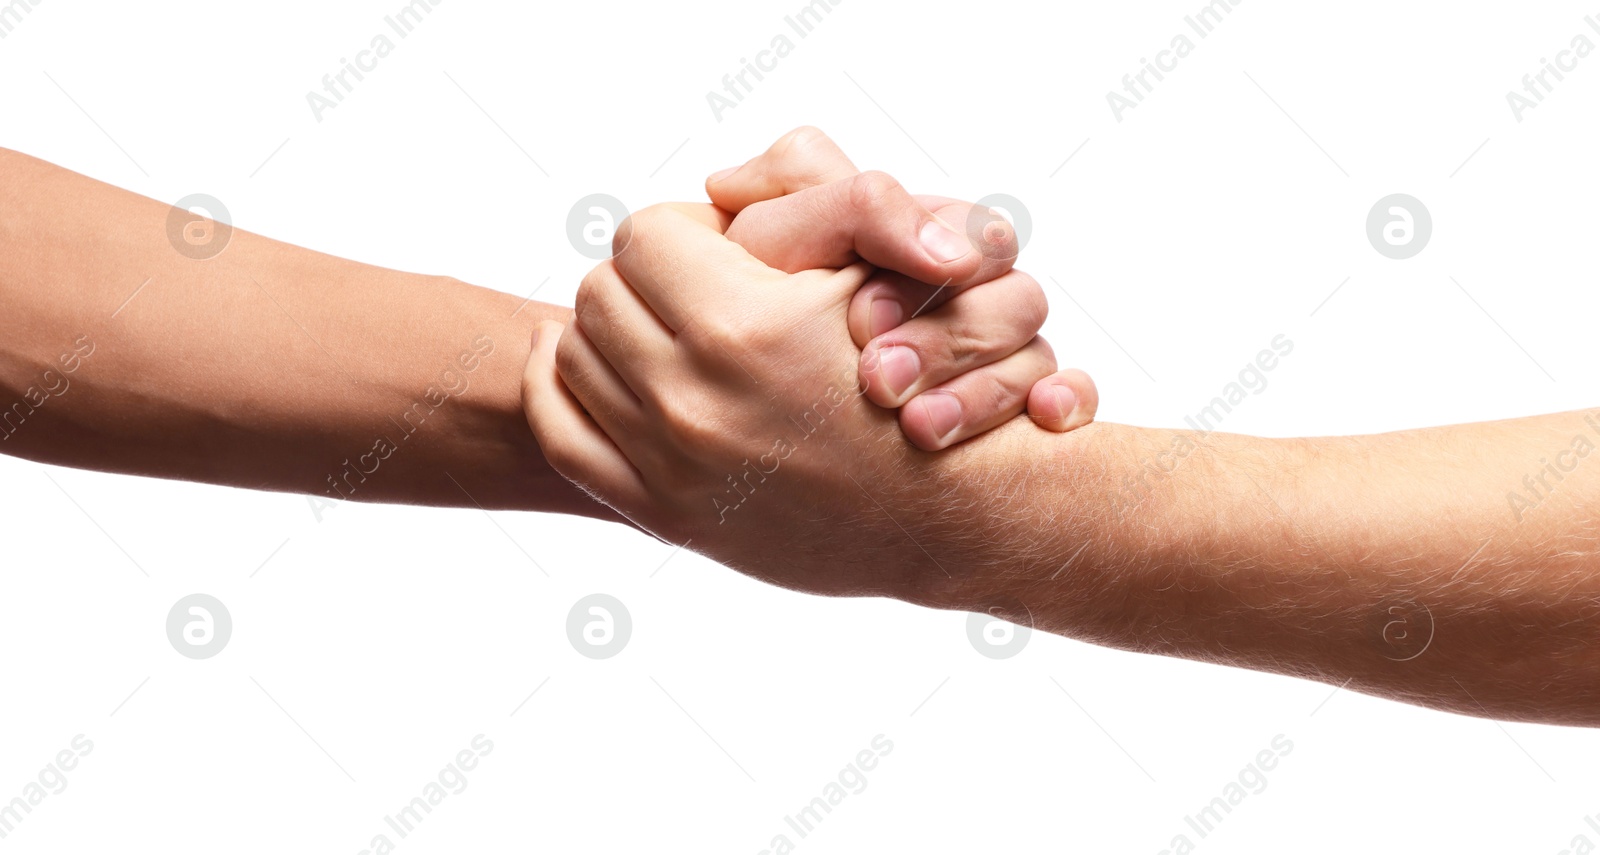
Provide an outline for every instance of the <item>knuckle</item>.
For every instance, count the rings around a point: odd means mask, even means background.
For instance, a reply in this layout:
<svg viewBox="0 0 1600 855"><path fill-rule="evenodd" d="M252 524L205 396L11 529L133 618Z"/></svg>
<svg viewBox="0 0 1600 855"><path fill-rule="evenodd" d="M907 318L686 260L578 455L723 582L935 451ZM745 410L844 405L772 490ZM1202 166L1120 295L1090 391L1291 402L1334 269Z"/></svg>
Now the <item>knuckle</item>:
<svg viewBox="0 0 1600 855"><path fill-rule="evenodd" d="M720 316L702 316L696 318L692 326L682 333L688 337L695 350L705 354L710 354L734 344L739 335L738 329Z"/></svg>
<svg viewBox="0 0 1600 855"><path fill-rule="evenodd" d="M759 158L768 176L792 191L822 184L854 172L854 167L836 143L818 128L811 126L800 126L782 137Z"/></svg>
<svg viewBox="0 0 1600 855"><path fill-rule="evenodd" d="M603 291L609 284L620 277L615 260L611 258L607 258L588 271L580 281L577 298L582 299L595 293Z"/></svg>
<svg viewBox="0 0 1600 855"><path fill-rule="evenodd" d="M961 321L953 320L939 326L937 342L938 352L942 361L954 366L961 366L967 364L977 357L994 351L997 346L968 323Z"/></svg>
<svg viewBox="0 0 1600 855"><path fill-rule="evenodd" d="M593 304L596 299L595 290L590 286L587 277L581 283L574 296L572 312L574 320L580 325L584 324L593 311Z"/></svg>
<svg viewBox="0 0 1600 855"><path fill-rule="evenodd" d="M581 299L588 292L600 286L604 279L608 266L614 269L613 259L608 258L598 264L585 273L580 280L576 298Z"/></svg>
<svg viewBox="0 0 1600 855"><path fill-rule="evenodd" d="M630 213L619 227L619 231L624 227L636 232L648 232L659 226L663 219L672 213L672 208L667 203L657 203Z"/></svg>
<svg viewBox="0 0 1600 855"><path fill-rule="evenodd" d="M584 277L574 298L573 312L576 325L593 340L598 341L597 336L602 336L612 329L617 318L610 286L616 275L613 262L608 259Z"/></svg>
<svg viewBox="0 0 1600 855"><path fill-rule="evenodd" d="M743 355L761 353L778 338L777 334L765 327L720 315L703 318L696 324L701 345L700 349L707 358L718 362L731 360L740 364Z"/></svg>
<svg viewBox="0 0 1600 855"><path fill-rule="evenodd" d="M849 199L853 208L859 211L872 211L880 209L896 196L904 193L899 181L884 172L873 169L854 176L851 180Z"/></svg>
<svg viewBox="0 0 1600 855"><path fill-rule="evenodd" d="M1019 390L1013 378L999 370L981 371L981 380L963 394L964 399L969 411L982 414L1003 415L1010 409L1018 406L1025 390Z"/></svg>
<svg viewBox="0 0 1600 855"><path fill-rule="evenodd" d="M671 234L670 226L683 216L681 209L670 203L658 203L631 213L619 223L613 236L613 259L619 261L622 269L632 269L653 255L653 247L658 246L665 239L661 236Z"/></svg>
<svg viewBox="0 0 1600 855"><path fill-rule="evenodd" d="M780 159L805 156L814 152L826 145L831 145L831 141L823 131L812 125L802 125L784 135L773 148L773 154Z"/></svg>
<svg viewBox="0 0 1600 855"><path fill-rule="evenodd" d="M1042 365L1048 366L1049 371L1054 372L1057 361L1056 355L1053 348L1045 338L1036 335L1029 344L1028 349L1034 353Z"/></svg>
<svg viewBox="0 0 1600 855"><path fill-rule="evenodd" d="M580 334L592 344L598 347L603 347L608 343L612 325L607 319L609 314L598 300L591 299L583 301L575 311L575 321L572 325L574 334ZM558 366L562 353L565 348L558 348Z"/></svg>
<svg viewBox="0 0 1600 855"><path fill-rule="evenodd" d="M661 428L673 448L688 452L705 450L717 436L717 432L703 414L707 411L694 395L678 395L660 404L658 417Z"/></svg>
<svg viewBox="0 0 1600 855"><path fill-rule="evenodd" d="M723 350L721 354L733 365L729 366L742 377L743 373L742 365L754 356L770 352L774 344L781 344L781 337L768 328L743 324L725 326L722 333Z"/></svg>
<svg viewBox="0 0 1600 855"><path fill-rule="evenodd" d="M562 337L556 349L555 356L555 364L557 371L563 380L570 385L574 382L582 380L582 371L578 355L578 349L576 345L576 336L582 334L580 330L569 328Z"/></svg>
<svg viewBox="0 0 1600 855"><path fill-rule="evenodd" d="M1036 332L1042 328L1048 316L1049 307L1047 299L1042 287L1034 277L1019 271L1013 272L1017 279L1017 296L1014 302L1014 316L1019 324L1031 332Z"/></svg>
<svg viewBox="0 0 1600 855"><path fill-rule="evenodd" d="M616 225L612 241L612 257L619 257L632 245L635 234L635 219L639 214L631 213Z"/></svg>
<svg viewBox="0 0 1600 855"><path fill-rule="evenodd" d="M626 246L635 241L647 240L649 236L660 229L667 218L673 216L675 212L671 205L666 203L658 203L630 213L618 226L614 239L614 246Z"/></svg>
<svg viewBox="0 0 1600 855"><path fill-rule="evenodd" d="M593 305L599 298L600 278L596 271L592 270L582 279L574 296L573 309L574 315L581 324L593 312Z"/></svg>

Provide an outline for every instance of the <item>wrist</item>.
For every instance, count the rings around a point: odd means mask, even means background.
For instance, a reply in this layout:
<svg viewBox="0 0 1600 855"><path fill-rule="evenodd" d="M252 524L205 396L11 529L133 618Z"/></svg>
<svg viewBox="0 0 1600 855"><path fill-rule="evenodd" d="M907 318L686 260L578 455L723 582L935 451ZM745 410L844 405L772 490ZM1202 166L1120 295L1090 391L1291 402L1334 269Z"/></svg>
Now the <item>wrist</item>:
<svg viewBox="0 0 1600 855"><path fill-rule="evenodd" d="M930 607L991 614L1021 624L1072 637L1099 636L1123 621L1125 587L1118 581L1127 565L1153 544L1128 542L1130 514L1150 515L1150 507L1130 505L1119 513L1115 493L1151 432L1121 425L1094 423L1065 434L1044 431L1024 417L939 454L941 476L933 488L942 491L940 506L949 509L932 537L964 558L960 572L926 574L913 602Z"/></svg>
<svg viewBox="0 0 1600 855"><path fill-rule="evenodd" d="M930 606L989 613L1046 631L1119 648L1182 654L1175 648L1197 643L1204 628L1190 618L1237 610L1246 596L1236 588L1271 569L1270 549L1285 544L1295 507L1295 473L1304 441L1152 429L1096 423L1066 434L1051 434L1026 425L953 450L982 445L981 453L956 462L972 492L972 512L960 516L958 537L985 543L985 558L964 578L933 585ZM995 472L1014 473L1003 490L995 490ZM1238 556L1249 556L1248 567L1229 567Z"/></svg>

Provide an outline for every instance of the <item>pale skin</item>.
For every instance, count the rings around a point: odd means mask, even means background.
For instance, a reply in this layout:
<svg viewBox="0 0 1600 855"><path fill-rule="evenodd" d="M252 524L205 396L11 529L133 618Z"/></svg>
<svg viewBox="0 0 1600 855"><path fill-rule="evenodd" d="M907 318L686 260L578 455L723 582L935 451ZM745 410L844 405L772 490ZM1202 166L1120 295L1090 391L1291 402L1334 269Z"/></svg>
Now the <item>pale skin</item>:
<svg viewBox="0 0 1600 855"><path fill-rule="evenodd" d="M521 377L532 331L540 321L567 319L571 310L473 286L451 278L381 269L235 230L221 253L198 259L175 250L167 231L174 208L15 152L0 150L0 379L0 453L68 466L364 501L547 511L620 519L551 469L527 427L521 404ZM974 308L1022 299L1044 304L1041 290L1009 272L1016 245L1008 233L978 247L947 234L935 259L920 235L936 214L966 217L971 205L887 190L871 204L825 210L807 197L790 199L755 175L727 186L745 204L771 200L742 226L754 252L776 264L814 267L864 257L909 276L862 293L858 327L867 339L874 295L916 306L941 289L932 306L966 285ZM1064 431L1093 419L1093 386L1078 372L1057 373L1053 356L1036 336L1042 314L985 328L982 360L927 360L914 378L919 387L1004 380L1007 396L970 401L960 434L938 442L912 392L885 402L901 408L907 432L937 448L1022 413L1033 382L1082 391L1078 405L1036 407L1040 426ZM805 128L780 140L765 162L801 170L812 143L832 144L818 133ZM904 324L913 334L934 335L958 318ZM901 325L879 316L878 333ZM189 217L202 232L217 225Z"/></svg>
<svg viewBox="0 0 1600 855"><path fill-rule="evenodd" d="M852 298L870 273L860 265L794 272L771 269L729 240L739 225L709 206L665 205L637 213L628 224L629 249L585 279L573 324L542 323L524 379L528 419L556 470L586 487L642 528L778 585L827 595L885 595L932 607L986 612L1091 642L1309 678L1358 691L1470 715L1570 725L1600 726L1600 453L1600 410L1407 431L1374 436L1274 439L1096 423L1065 434L1046 433L1019 419L935 454L903 441L892 414L852 381L879 341L862 354L851 326Z"/></svg>

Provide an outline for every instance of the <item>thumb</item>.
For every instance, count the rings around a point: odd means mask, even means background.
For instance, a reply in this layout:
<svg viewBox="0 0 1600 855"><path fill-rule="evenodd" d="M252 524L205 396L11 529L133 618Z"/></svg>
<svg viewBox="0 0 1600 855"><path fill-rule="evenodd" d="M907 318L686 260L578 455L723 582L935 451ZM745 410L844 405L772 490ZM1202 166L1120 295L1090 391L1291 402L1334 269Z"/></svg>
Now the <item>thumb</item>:
<svg viewBox="0 0 1600 855"><path fill-rule="evenodd" d="M886 173L871 171L750 205L730 225L726 235L768 266L790 272L816 268L839 268L860 259L928 284L956 290L994 279L1010 269L1015 258L1014 237L1008 230L980 230L971 239L961 224L952 224L931 210ZM945 205L941 209L947 216L956 206ZM985 245L975 247L974 238Z"/></svg>
<svg viewBox="0 0 1600 855"><path fill-rule="evenodd" d="M1030 391L1027 404L1028 413L1037 425L1053 432L1066 432L1094 422L1099 402L1097 387L1089 375L1079 369L1064 369L1037 381Z"/></svg>
<svg viewBox="0 0 1600 855"><path fill-rule="evenodd" d="M856 175L859 171L833 140L816 127L803 126L784 135L765 152L740 167L720 171L707 179L706 188L711 201L718 207L736 214L753 204Z"/></svg>

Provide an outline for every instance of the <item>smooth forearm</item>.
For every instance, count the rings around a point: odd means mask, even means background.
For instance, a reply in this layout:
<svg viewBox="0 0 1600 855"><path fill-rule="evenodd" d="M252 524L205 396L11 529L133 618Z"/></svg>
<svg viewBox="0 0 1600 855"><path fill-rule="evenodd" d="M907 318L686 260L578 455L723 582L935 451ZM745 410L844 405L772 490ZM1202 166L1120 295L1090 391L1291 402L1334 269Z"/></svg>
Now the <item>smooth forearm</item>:
<svg viewBox="0 0 1600 855"><path fill-rule="evenodd" d="M520 405L520 375L534 324L567 311L443 278L403 273L343 260L236 230L222 253L200 260L177 252L167 236L170 207L13 152L0 154L0 395L0 452L64 465L360 500L609 514L550 470L526 426Z"/></svg>

